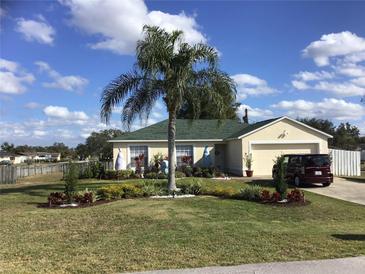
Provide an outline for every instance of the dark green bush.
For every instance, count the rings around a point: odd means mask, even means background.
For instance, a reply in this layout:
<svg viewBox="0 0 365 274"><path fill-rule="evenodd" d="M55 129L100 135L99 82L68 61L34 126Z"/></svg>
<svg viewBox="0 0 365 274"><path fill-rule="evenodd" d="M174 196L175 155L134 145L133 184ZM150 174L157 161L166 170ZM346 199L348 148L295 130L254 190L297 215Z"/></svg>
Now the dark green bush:
<svg viewBox="0 0 365 274"><path fill-rule="evenodd" d="M128 170L118 170L120 171L114 170L109 170L105 171L105 174L104 179L115 180L123 180L127 179L134 178L134 171L130 169L126 169Z"/></svg>
<svg viewBox="0 0 365 274"><path fill-rule="evenodd" d="M203 173L202 175L202 169L199 167L197 166L193 168L193 176L196 177L202 177Z"/></svg>
<svg viewBox="0 0 365 274"><path fill-rule="evenodd" d="M285 175L285 168L284 157L279 155L275 161L275 165L277 166L277 175L275 178L275 188L278 193L280 193L280 196L282 200L286 198L286 194L288 187L287 180L286 182Z"/></svg>
<svg viewBox="0 0 365 274"><path fill-rule="evenodd" d="M65 193L69 202L72 202L72 197L76 190L76 186L78 182L79 174L78 168L76 164L71 162L69 162L67 170L64 177L65 185L64 193Z"/></svg>
<svg viewBox="0 0 365 274"><path fill-rule="evenodd" d="M158 178L158 174L155 172L150 172L148 173L147 173L143 176L147 179L157 179Z"/></svg>
<svg viewBox="0 0 365 274"><path fill-rule="evenodd" d="M159 173L157 177L159 179L167 179L168 176L163 173Z"/></svg>
<svg viewBox="0 0 365 274"><path fill-rule="evenodd" d="M181 178L185 177L185 173L180 171L175 171L175 178Z"/></svg>

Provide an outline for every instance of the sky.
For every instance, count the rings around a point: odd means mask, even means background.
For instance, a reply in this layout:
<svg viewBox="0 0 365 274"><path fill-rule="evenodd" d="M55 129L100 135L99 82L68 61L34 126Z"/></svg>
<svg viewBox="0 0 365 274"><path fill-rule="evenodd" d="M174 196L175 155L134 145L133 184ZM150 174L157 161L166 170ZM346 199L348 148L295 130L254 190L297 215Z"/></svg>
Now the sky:
<svg viewBox="0 0 365 274"><path fill-rule="evenodd" d="M365 2L268 1L179 1L105 0L62 0L58 1L1 1L0 20L0 143L7 141L15 144L50 145L60 141L72 147L84 141L91 132L109 128L123 128L120 119L120 108L116 108L110 124L106 125L100 121L100 97L104 87L120 74L130 71L135 60L134 51L137 40L142 38L142 28L145 24L161 26L168 31L177 29L184 30L184 40L191 44L202 42L212 45L220 52L220 68L229 74L237 84L237 102L241 103L238 113L241 117L246 107L251 122L284 115L292 117L312 117L330 119L336 124L347 121L357 126L365 135L365 103L360 100L365 94ZM166 119L167 115L164 105L158 100L148 120L136 120L132 130Z"/></svg>

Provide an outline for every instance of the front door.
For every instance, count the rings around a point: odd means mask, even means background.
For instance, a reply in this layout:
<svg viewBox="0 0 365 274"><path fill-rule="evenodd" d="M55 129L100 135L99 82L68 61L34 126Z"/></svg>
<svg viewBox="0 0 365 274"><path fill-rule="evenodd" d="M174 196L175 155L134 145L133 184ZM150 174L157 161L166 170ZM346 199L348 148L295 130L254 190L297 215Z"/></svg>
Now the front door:
<svg viewBox="0 0 365 274"><path fill-rule="evenodd" d="M215 144L214 146L215 150L214 155L215 153L215 167L216 167L221 171L225 171L225 144Z"/></svg>

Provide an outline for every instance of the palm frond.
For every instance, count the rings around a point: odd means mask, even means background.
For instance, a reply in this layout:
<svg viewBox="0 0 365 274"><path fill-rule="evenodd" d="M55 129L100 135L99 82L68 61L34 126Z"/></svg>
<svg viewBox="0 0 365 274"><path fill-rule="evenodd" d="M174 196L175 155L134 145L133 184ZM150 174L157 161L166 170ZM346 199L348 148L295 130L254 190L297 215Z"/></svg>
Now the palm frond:
<svg viewBox="0 0 365 274"><path fill-rule="evenodd" d="M101 112L100 114L102 121L108 123L114 107L115 107L123 101L123 99L127 98L133 91L137 89L144 77L137 73L136 71L121 75L110 83L104 88L100 102L101 102Z"/></svg>

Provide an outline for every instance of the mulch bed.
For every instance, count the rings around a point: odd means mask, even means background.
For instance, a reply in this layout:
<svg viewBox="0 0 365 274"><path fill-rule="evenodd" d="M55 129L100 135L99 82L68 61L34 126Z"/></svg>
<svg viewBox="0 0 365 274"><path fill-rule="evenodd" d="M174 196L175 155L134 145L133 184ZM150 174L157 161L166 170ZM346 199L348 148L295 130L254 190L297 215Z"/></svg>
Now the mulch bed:
<svg viewBox="0 0 365 274"><path fill-rule="evenodd" d="M297 207L306 206L311 204L311 202L307 200L303 201L305 202L289 202L285 203L273 202L261 202L259 203L272 206L287 207Z"/></svg>
<svg viewBox="0 0 365 274"><path fill-rule="evenodd" d="M55 205L50 207L48 204L49 203L40 203L36 206L39 208L56 209L63 209L78 208L82 208L96 206L108 203L113 202L113 200L99 200L93 203L91 203L79 204L78 206L60 207L59 205ZM115 201L117 201L116 199Z"/></svg>

